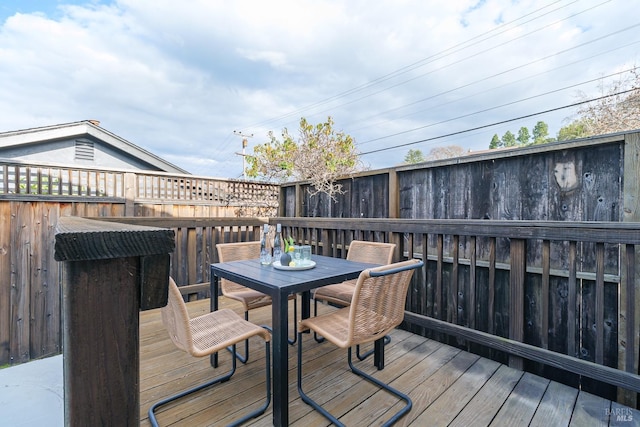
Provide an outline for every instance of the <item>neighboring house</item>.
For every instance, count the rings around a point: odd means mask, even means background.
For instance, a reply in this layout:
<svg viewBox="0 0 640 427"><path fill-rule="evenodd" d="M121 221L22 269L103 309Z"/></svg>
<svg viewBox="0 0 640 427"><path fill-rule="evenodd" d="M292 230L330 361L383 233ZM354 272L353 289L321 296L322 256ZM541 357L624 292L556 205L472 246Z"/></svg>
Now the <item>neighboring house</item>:
<svg viewBox="0 0 640 427"><path fill-rule="evenodd" d="M98 169L103 168L126 169L152 171L183 174L190 174L185 170L180 168L100 127L98 121L92 120L85 120L78 122L7 132L0 133L0 160L7 160L12 159L36 164L51 163L62 165L73 165Z"/></svg>

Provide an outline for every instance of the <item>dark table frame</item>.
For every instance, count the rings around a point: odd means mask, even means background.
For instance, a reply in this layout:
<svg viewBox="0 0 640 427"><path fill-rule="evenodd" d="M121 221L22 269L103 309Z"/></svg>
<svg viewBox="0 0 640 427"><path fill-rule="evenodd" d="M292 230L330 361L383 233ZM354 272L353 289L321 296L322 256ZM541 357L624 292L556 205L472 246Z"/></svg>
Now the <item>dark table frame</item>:
<svg viewBox="0 0 640 427"><path fill-rule="evenodd" d="M310 315L310 290L326 285L357 278L362 271L376 265L349 261L344 259L313 255L312 260L317 263L314 268L302 271L288 271L276 269L272 266L262 266L257 259L251 260L211 264L211 311L218 310L219 278L224 278L264 293L271 296L272 300L273 382L273 426L287 426L289 422L288 404L289 400L288 387L288 344L287 340L288 328L288 295L298 293L302 294L301 316L307 319ZM381 370L384 365L384 354L381 339L375 346L374 364ZM213 367L217 366L217 353L211 360Z"/></svg>

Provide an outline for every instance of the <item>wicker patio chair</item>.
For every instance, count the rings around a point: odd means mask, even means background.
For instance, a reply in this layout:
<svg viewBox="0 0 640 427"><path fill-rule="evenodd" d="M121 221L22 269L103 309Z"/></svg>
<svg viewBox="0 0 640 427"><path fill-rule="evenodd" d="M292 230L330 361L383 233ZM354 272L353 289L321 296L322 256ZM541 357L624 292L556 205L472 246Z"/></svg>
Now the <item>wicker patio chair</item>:
<svg viewBox="0 0 640 427"><path fill-rule="evenodd" d="M302 391L302 333L308 330L312 330L320 334L338 347L348 349L348 363L352 372L377 385L405 402L405 406L388 420L385 425L393 424L408 412L412 406L411 399L405 394L372 376L356 368L352 361L352 346L372 342L385 336L403 321L407 292L414 270L422 266L423 262L419 260L409 260L363 271L357 279L351 305L323 315L302 320L299 325L297 366L298 370L297 384L299 393L303 401L317 410L330 421L339 426L344 425Z"/></svg>
<svg viewBox="0 0 640 427"><path fill-rule="evenodd" d="M392 243L374 242L353 240L349 245L346 259L351 261L369 263L383 265L391 264L396 245ZM314 315L317 315L318 309L318 301L324 301L328 303L342 307L348 306L351 302L352 297L357 279L353 279L341 283L329 285L316 289L313 295L314 301ZM372 350L361 355L358 347L356 353L359 360L363 360L367 357L372 354ZM314 333L314 337L317 342L322 342L323 338ZM390 342L390 337L385 337L385 345Z"/></svg>
<svg viewBox="0 0 640 427"><path fill-rule="evenodd" d="M229 309L223 309L192 318L190 318L182 296L174 280L170 277L168 304L161 309L162 322L167 330L173 343L180 349L195 357L204 357L231 346L235 349L237 343L255 336L263 338L265 342L266 386L266 401L260 408L235 421L230 425L239 425L264 413L271 401L270 346L271 334L264 328L244 320L235 312ZM228 373L215 379L162 400L152 405L148 411L149 421L154 427L158 425L155 412L159 407L215 384L228 381L236 371L236 358L232 356L232 368Z"/></svg>
<svg viewBox="0 0 640 427"><path fill-rule="evenodd" d="M227 297L241 302L243 306L245 320L249 321L249 311L261 307L271 305L271 297L263 293L241 285L226 279L220 279L220 285L222 294ZM253 259L258 259L260 255L260 241L251 241L249 242L221 243L216 245L219 262L228 262ZM243 363L248 362L249 352L249 341L245 341L245 353L243 357L239 352L235 352L236 357ZM289 295L289 299L294 301L294 319L297 319L297 302L296 295ZM297 327L294 320L294 338L288 340L291 345L295 344Z"/></svg>

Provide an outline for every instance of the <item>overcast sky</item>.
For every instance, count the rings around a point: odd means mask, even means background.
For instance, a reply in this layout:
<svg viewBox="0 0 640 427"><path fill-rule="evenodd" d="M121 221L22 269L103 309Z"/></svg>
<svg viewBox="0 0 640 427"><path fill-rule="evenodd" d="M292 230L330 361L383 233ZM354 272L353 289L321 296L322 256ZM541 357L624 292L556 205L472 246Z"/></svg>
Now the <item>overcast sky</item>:
<svg viewBox="0 0 640 427"><path fill-rule="evenodd" d="M488 125L566 106L579 101L579 91L591 98L600 95L598 80L606 84L621 76L614 74L640 65L640 0L412 0L233 0L123 0L105 1L4 0L0 5L0 132L92 119L97 119L105 129L197 175L237 178L242 176L242 138L233 132L249 135L247 154L254 145L266 142L270 129L279 135L284 126L296 136L300 116L315 124L333 116L336 128L353 136L366 166L376 169L401 164L409 149L420 149L425 155L435 146L457 145L473 151L487 149L492 136L545 121L553 137L577 109L569 108L493 126Z"/></svg>

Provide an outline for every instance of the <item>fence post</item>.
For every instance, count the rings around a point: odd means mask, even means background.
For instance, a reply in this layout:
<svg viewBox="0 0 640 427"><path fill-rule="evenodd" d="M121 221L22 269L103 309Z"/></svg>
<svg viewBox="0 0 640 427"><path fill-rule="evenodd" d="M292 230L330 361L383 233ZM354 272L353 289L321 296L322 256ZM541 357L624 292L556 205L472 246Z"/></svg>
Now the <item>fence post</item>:
<svg viewBox="0 0 640 427"><path fill-rule="evenodd" d="M295 210L294 216L297 217L302 217L303 215L303 204L304 190L300 183L296 183L298 184L295 184L295 206L294 210Z"/></svg>
<svg viewBox="0 0 640 427"><path fill-rule="evenodd" d="M137 184L136 179L137 174L133 173L124 173L125 209L125 216L135 216L135 211L136 187Z"/></svg>
<svg viewBox="0 0 640 427"><path fill-rule="evenodd" d="M620 320L618 324L618 343L619 353L618 358L619 368L634 373L638 372L638 351L640 343L637 331L640 329L640 290L637 286L640 282L640 269L627 267L640 264L640 252L621 246L620 251L629 251L629 255L622 253L621 259L625 260L621 266L620 277ZM621 211L621 221L626 222L640 222L640 186L637 177L640 172L640 134L636 133L625 134L623 177L623 205ZM634 407L637 400L637 394L622 389L618 389L618 401ZM635 277L628 277L631 273Z"/></svg>
<svg viewBox="0 0 640 427"><path fill-rule="evenodd" d="M55 260L63 262L62 292L63 296L63 318L64 417L66 426L111 425L133 426L139 424L140 407L139 388L139 310L166 306L169 274L169 256L175 245L173 230L115 223L72 217L63 217L58 221L55 238Z"/></svg>
<svg viewBox="0 0 640 427"><path fill-rule="evenodd" d="M509 304L509 338L519 342L523 342L524 336L524 289L526 270L526 241L523 239L511 239L510 248L510 281ZM524 366L522 358L517 356L509 356L509 366L519 370L523 370Z"/></svg>
<svg viewBox="0 0 640 427"><path fill-rule="evenodd" d="M390 169L388 173L388 213L388 218L400 218L399 210L399 194L400 192L398 186L399 185L397 175L397 171L394 169Z"/></svg>

